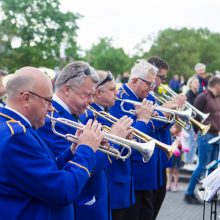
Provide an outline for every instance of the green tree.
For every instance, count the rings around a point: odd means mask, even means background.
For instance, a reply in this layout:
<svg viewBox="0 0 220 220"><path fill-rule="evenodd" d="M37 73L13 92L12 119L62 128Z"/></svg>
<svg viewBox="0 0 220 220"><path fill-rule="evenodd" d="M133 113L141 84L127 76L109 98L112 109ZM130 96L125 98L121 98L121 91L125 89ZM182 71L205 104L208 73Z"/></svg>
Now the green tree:
<svg viewBox="0 0 220 220"><path fill-rule="evenodd" d="M28 65L39 67L37 66L46 66L53 69L56 66L60 66L60 47L61 43L65 43L66 49L66 62L70 59L77 59L78 55L77 56L76 31L78 27L75 21L80 18L80 14L74 14L70 12L64 13L60 11L60 4L59 0L1 0L0 9L2 13L0 16L0 67L6 68L10 71L14 71L17 68ZM13 46L16 42L17 46Z"/></svg>
<svg viewBox="0 0 220 220"><path fill-rule="evenodd" d="M110 70L115 76L124 72L130 70L132 63L132 59L126 54L122 48L116 48L112 46L113 42L112 39L108 38L101 38L98 44L92 45L91 49L87 51L86 50L86 54L85 59L93 66L97 69Z"/></svg>
<svg viewBox="0 0 220 220"><path fill-rule="evenodd" d="M150 56L159 56L165 60L169 63L170 71L169 78L174 74L183 75L186 77L188 77L194 74L194 67L196 63L201 62L207 64L207 71L213 71L219 68L220 61L218 55L220 51L220 47L218 47L220 40L220 35L212 33L206 29L197 29L199 30L183 28L179 29L169 29L162 30L155 39L152 46L149 51L144 54L145 59Z"/></svg>

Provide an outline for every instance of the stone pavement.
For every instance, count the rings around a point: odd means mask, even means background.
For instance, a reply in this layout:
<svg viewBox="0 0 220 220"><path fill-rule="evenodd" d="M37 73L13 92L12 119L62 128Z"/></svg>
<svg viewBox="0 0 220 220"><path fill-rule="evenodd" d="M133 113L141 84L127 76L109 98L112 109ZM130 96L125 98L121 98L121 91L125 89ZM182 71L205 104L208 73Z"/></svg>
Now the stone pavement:
<svg viewBox="0 0 220 220"><path fill-rule="evenodd" d="M186 204L183 200L185 190L187 185L185 183L181 183L179 188L181 189L177 192L167 192L164 202L158 215L157 220L203 220L203 205L190 205ZM206 203L205 214L205 220L209 220L210 218L210 209L211 205L210 203ZM220 220L220 216L219 218L220 212L220 207L218 204L217 209L217 220ZM212 219L214 220L214 215Z"/></svg>

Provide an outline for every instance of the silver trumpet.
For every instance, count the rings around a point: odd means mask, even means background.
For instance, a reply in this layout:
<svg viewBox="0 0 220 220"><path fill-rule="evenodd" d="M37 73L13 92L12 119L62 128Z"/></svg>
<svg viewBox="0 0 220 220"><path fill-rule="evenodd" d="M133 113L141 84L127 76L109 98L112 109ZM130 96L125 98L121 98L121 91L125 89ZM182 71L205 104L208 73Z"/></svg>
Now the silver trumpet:
<svg viewBox="0 0 220 220"><path fill-rule="evenodd" d="M160 112L168 113L169 115L169 117L159 116L151 116L151 119L153 119L169 123L173 123L175 120L175 115L177 115L188 120L191 118L192 114L192 109L189 109L182 111L170 109L155 105L155 110L162 111ZM142 105L142 103L140 102L127 99L116 99L120 101L121 101L121 106L120 104L122 111L123 111L130 114L135 114L135 111L133 110L125 110L123 106L125 102L126 103L129 103L135 105Z"/></svg>
<svg viewBox="0 0 220 220"><path fill-rule="evenodd" d="M108 146L104 145L100 145L98 149L100 151L116 158L124 161L126 159L131 155L132 149L134 149L138 151L142 154L143 158L143 161L146 162L150 159L153 153L155 145L155 141L150 141L146 143L140 143L122 138L108 133L104 131L101 132L104 132L104 139L112 143L122 146L122 150L120 152L119 150L108 145ZM63 134L59 132L55 129L56 123L61 123L74 128L77 129L82 130L85 126L82 124L63 118L55 118L48 115L46 116L50 119L52 124L51 123L52 130L55 134L62 137L67 140L71 142L76 143L78 142L78 138L76 135L70 134ZM124 149L127 149L127 153L126 155L122 155Z"/></svg>
<svg viewBox="0 0 220 220"><path fill-rule="evenodd" d="M200 110L196 108L188 102L186 101L184 106L186 110L187 109L191 109L192 110L193 118L197 116L197 115L202 119L201 122L202 123L208 118L209 114L210 113L204 113L200 111ZM164 91L168 92L171 96L170 97L164 93L163 94L166 98L172 100L172 98L177 96L178 94L170 88L168 86L161 84L160 86L162 87Z"/></svg>
<svg viewBox="0 0 220 220"><path fill-rule="evenodd" d="M135 141L139 140L145 143L150 143L149 146L149 153L148 151L149 156L152 155L154 149L152 146L151 142L154 141L156 146L158 147L165 152L169 160L172 155L176 147L177 146L171 146L161 142L156 139L155 139L148 135L131 126L130 128L133 130L132 133L131 133L134 138ZM108 113L104 111L97 111L91 106L89 106L88 109L90 109L96 117L98 116L105 119L105 120L109 122L113 125L118 121L118 118L115 117ZM109 133L111 129L108 127L107 129ZM144 157L143 156L143 161L146 162L147 162Z"/></svg>

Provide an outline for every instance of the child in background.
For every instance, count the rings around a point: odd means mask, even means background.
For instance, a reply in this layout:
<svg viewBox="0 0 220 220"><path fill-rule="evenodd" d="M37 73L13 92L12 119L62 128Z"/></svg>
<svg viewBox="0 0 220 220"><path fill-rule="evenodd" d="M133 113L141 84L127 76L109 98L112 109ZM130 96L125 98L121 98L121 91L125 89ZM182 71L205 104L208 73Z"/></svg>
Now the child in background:
<svg viewBox="0 0 220 220"><path fill-rule="evenodd" d="M172 142L172 146L175 145L176 147L173 156L173 160L172 167L167 170L167 188L168 192L170 190L174 191L178 191L179 171L179 169L183 166L183 162L181 159L182 152L189 152L189 150L188 148L184 148L184 146L182 146L182 141L184 138L184 132L183 134L182 129L179 125L175 124L171 127L171 133L173 141ZM172 178L173 180L173 185L172 182Z"/></svg>

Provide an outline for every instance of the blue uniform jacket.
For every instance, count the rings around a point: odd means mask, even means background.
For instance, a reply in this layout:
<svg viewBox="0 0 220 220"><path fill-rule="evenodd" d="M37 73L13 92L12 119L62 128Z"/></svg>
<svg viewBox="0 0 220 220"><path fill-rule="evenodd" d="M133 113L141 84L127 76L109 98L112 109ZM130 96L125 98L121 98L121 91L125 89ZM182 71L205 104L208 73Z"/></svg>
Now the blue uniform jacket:
<svg viewBox="0 0 220 220"><path fill-rule="evenodd" d="M160 188L163 184L163 164L162 160L164 155L158 147L155 147L154 153L151 158L147 163L143 163L142 156L138 151L134 151L132 157L132 170L134 181L134 190L151 190ZM159 129L164 126L164 122L161 122L156 120L152 120L147 124L147 128L144 128L144 126L137 128L141 131L154 138L155 138L156 134L156 129ZM119 98L132 100L141 102L142 100L138 99L134 94L127 86L125 83L119 91ZM116 114L121 114L121 115L125 114L121 109L120 104L122 103L119 101L117 101L114 110ZM134 109L133 105L128 103L123 105L126 110ZM136 115L130 115L135 121L136 119ZM162 115L162 113L158 112L159 115ZM135 127L135 123L133 126Z"/></svg>
<svg viewBox="0 0 220 220"><path fill-rule="evenodd" d="M113 158L108 156L108 155L98 151L96 152L97 160L97 168L94 172L91 178L91 181L87 183L89 191L84 190L86 191L83 193L88 195L88 192L91 196L95 196L96 200L96 202L91 206L86 206L83 204L77 204L76 211L76 212L80 218L77 219L99 219L106 220L111 219L110 205L109 198L109 186L108 177L106 169L112 162ZM103 125L106 125L111 127L111 124L101 117L96 117L91 110L86 110L85 113L80 116L80 119L83 124L86 124L89 119L95 120L95 117L97 121ZM99 105L93 104L92 103L92 107L97 111L102 111L102 110Z"/></svg>
<svg viewBox="0 0 220 220"><path fill-rule="evenodd" d="M136 174L132 168L133 164L136 160L136 157L140 158L142 162L142 157L140 153L133 151L131 157L124 162L119 160L114 162L108 169L110 182L110 191L111 207L114 209L118 209L130 207L135 202L134 191L135 184L132 177ZM133 127L145 133L153 129L152 123L145 124L144 122L140 121L136 121L136 116L129 114L123 112L120 105L121 103L120 101L116 101L114 106L110 110L110 114L118 118L120 118L126 114L134 120ZM130 90L124 83L122 87L117 95L118 98L126 99L130 99L136 101L140 101ZM129 104L124 104L124 108L128 110L130 109L134 109L133 105Z"/></svg>
<svg viewBox="0 0 220 220"><path fill-rule="evenodd" d="M74 218L72 203L81 191L90 176L90 173L95 165L96 160L95 155L92 149L85 145L78 146L73 158L72 152L68 149L62 155L55 158L48 147L34 129L21 117L8 109L2 109L0 115L0 132L1 136L0 149L0 207L1 219L33 219L51 220L62 219L73 220Z"/></svg>
<svg viewBox="0 0 220 220"><path fill-rule="evenodd" d="M109 165L110 161L104 153L97 151L96 154L96 162L95 166L92 171L91 177L86 184L82 191L74 202L75 218L77 220L98 219L109 220L110 218L109 214L108 195L108 186L106 175L104 168L105 166ZM53 152L55 156L59 155L61 152L70 147L71 142L67 141L61 137L54 134L51 129L51 122L47 119L44 127L39 130L41 136L47 144L51 143L50 146L51 151ZM52 115L56 118L60 117L74 121L80 123L79 119L72 115L67 111L59 104L53 100L53 105L55 110ZM76 129L59 123L56 126L56 130L64 134L75 134Z"/></svg>

